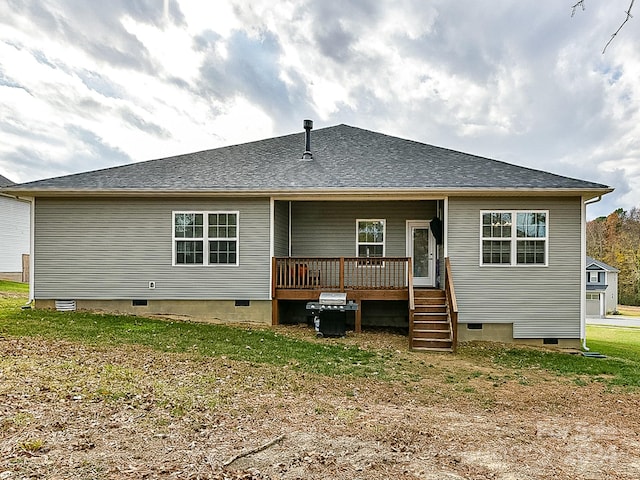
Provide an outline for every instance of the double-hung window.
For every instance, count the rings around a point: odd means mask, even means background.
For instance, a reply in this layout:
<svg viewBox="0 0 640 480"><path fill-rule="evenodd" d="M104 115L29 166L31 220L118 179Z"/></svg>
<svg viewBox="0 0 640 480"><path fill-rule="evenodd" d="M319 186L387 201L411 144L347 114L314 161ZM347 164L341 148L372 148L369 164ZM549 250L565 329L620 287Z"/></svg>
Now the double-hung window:
<svg viewBox="0 0 640 480"><path fill-rule="evenodd" d="M379 219L372 220L356 220L357 233L356 252L357 256L361 258L372 259L384 257L385 251L385 220ZM380 265L381 260L362 260L358 264L367 265Z"/></svg>
<svg viewBox="0 0 640 480"><path fill-rule="evenodd" d="M173 212L173 235L174 265L238 265L238 212Z"/></svg>
<svg viewBox="0 0 640 480"><path fill-rule="evenodd" d="M546 266L548 261L548 211L482 211L481 216L481 265L501 265L514 266L529 265Z"/></svg>

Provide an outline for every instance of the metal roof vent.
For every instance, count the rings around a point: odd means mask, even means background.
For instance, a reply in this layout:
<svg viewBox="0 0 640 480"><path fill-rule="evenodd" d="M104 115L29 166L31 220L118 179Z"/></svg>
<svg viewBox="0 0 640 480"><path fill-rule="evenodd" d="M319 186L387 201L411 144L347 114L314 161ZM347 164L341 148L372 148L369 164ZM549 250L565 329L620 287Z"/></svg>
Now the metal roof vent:
<svg viewBox="0 0 640 480"><path fill-rule="evenodd" d="M308 119L303 121L303 127L305 130L305 150L302 156L302 160L310 160L313 158L313 154L311 153L310 144L310 132L313 127L313 121Z"/></svg>

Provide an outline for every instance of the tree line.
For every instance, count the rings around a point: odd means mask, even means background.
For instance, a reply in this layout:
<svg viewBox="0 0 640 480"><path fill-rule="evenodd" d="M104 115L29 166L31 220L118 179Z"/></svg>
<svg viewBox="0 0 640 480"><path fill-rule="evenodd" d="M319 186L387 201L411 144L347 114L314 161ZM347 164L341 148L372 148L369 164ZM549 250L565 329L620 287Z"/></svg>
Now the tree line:
<svg viewBox="0 0 640 480"><path fill-rule="evenodd" d="M587 254L620 270L618 278L618 303L626 305L640 305L640 208L634 207L628 212L620 208L616 210L607 216L600 217L588 222L586 230Z"/></svg>

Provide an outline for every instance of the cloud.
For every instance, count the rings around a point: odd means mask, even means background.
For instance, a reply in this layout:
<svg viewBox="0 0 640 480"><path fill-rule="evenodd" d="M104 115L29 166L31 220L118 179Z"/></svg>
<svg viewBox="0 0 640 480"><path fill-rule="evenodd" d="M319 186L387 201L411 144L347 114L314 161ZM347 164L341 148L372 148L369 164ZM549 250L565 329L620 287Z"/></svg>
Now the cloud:
<svg viewBox="0 0 640 480"><path fill-rule="evenodd" d="M81 0L63 0L56 2L51 1L29 0L24 2L10 1L13 16L20 16L32 22L34 31L39 35L45 35L51 40L67 44L70 47L81 50L95 60L117 67L144 71L150 73L156 72L157 68L150 53L142 42L125 28L123 20L127 18L159 27L166 21L162 4L155 0L117 0L106 2L88 2ZM170 2L171 20L178 24L184 24L184 18L176 3Z"/></svg>
<svg viewBox="0 0 640 480"><path fill-rule="evenodd" d="M76 72L76 73L86 87L106 97L117 98L123 98L123 88L119 85L117 85L97 72L96 72L83 69Z"/></svg>
<svg viewBox="0 0 640 480"><path fill-rule="evenodd" d="M171 136L171 132L170 132L161 126L152 122L146 120L136 114L128 108L123 108L120 113L124 121L128 122L131 125L140 130L156 136L166 138Z"/></svg>
<svg viewBox="0 0 640 480"><path fill-rule="evenodd" d="M65 126L65 129L71 138L75 139L73 153L66 163L70 172L83 171L89 164L91 170L129 163L133 160L122 150L119 147L106 144L103 139L94 132L77 125L70 124Z"/></svg>
<svg viewBox="0 0 640 480"><path fill-rule="evenodd" d="M366 0L317 2L289 0L274 4L270 0L201 2L166 0L117 0L99 3L76 0L11 1L0 22L0 128L3 134L0 159L39 158L50 168L85 170L101 163L100 154L113 163L164 156L299 131L303 118L313 118L317 127L343 123L614 186L617 191L589 209L608 208L609 200L627 208L640 203L640 149L636 139L640 138L640 29L631 20L602 56L601 49L618 26L629 0L589 3L571 19L571 5L560 2L531 3L496 0L489 5L475 1Z"/></svg>
<svg viewBox="0 0 640 480"><path fill-rule="evenodd" d="M225 43L226 56L221 56L215 49L216 38L207 40L203 37L199 38L200 49L209 46L201 68L200 88L202 92L218 101L222 101L226 98L243 97L261 108L276 121L288 121L293 117L300 118L300 105L307 103L304 86L297 82L288 84L282 79L279 64L279 58L282 52L277 38L272 34L267 32L257 37L252 37L243 32L234 32Z"/></svg>
<svg viewBox="0 0 640 480"><path fill-rule="evenodd" d="M0 87L6 87L18 89L22 89L23 90L30 95L32 95L28 88L20 84L18 80L10 77L6 75L4 71L0 67Z"/></svg>
<svg viewBox="0 0 640 480"><path fill-rule="evenodd" d="M315 2L311 5L310 16L314 19L309 23L311 36L319 53L325 57L339 64L348 68L348 64L353 62L360 53L360 48L357 44L359 40L359 35L362 30L377 24L379 20L379 4L375 2L360 1L346 2L330 1L328 2Z"/></svg>

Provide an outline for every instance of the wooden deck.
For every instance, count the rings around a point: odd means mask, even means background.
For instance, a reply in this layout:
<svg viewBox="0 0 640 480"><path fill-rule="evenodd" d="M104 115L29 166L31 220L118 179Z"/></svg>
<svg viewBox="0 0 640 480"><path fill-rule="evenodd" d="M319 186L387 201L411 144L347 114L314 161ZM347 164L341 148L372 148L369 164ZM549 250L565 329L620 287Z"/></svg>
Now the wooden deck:
<svg viewBox="0 0 640 480"><path fill-rule="evenodd" d="M358 309L355 313L355 332L361 332L361 300L408 300L411 269L411 260L407 257L385 257L375 258L341 257L322 258L314 257L274 257L272 261L272 324L277 325L279 321L278 302L282 300L317 300L321 292L347 292L347 300L352 300L358 304Z"/></svg>
<svg viewBox="0 0 640 480"><path fill-rule="evenodd" d="M362 300L400 300L408 302L409 318L409 345L412 350L456 351L457 342L457 329L458 307L453 282L450 259L445 257L444 290L434 289L414 288L411 261L409 257L389 257L364 259L355 257L314 258L308 257L273 257L272 262L272 325L279 324L279 301L284 300L317 301L321 292L343 292L347 294L347 299L358 303L358 308L355 312L355 331L360 333L362 324Z"/></svg>

